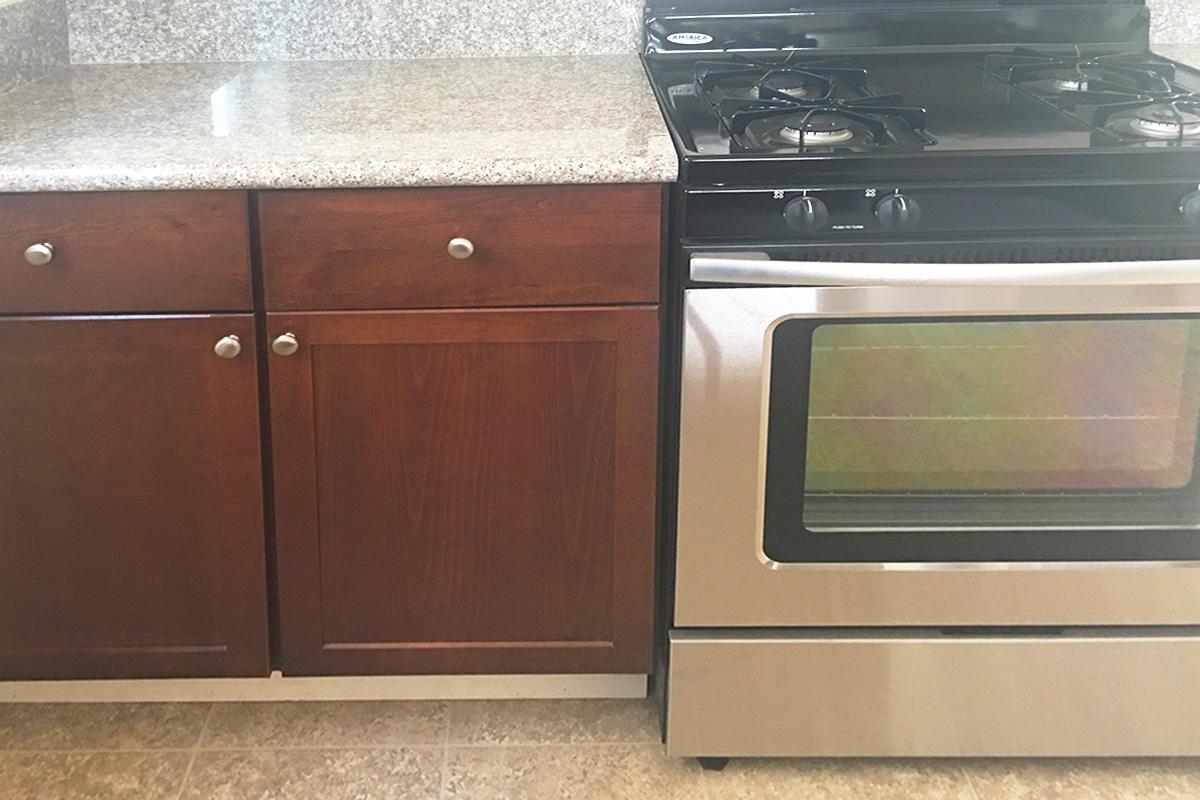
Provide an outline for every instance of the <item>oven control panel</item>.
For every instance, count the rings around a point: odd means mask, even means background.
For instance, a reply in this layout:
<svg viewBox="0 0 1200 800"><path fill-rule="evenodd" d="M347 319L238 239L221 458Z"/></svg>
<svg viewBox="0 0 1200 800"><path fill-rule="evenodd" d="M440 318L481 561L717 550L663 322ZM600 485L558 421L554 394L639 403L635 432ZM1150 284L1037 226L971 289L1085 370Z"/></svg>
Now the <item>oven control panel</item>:
<svg viewBox="0 0 1200 800"><path fill-rule="evenodd" d="M1098 233L1145 230L1200 231L1200 179L1194 182L1048 185L898 185L747 189L697 189L684 192L685 237L693 239L781 241L842 239L859 235L871 237L935 233L991 233L1004 231Z"/></svg>

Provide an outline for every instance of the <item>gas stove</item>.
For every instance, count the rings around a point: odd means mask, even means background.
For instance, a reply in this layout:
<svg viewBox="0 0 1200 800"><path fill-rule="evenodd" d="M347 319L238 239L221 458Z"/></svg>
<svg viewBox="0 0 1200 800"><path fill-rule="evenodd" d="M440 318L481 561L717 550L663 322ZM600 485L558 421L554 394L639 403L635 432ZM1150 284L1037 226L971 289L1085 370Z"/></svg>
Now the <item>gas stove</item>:
<svg viewBox="0 0 1200 800"><path fill-rule="evenodd" d="M730 756L1107 756L1200 754L1200 323L1200 72L1155 55L1148 45L1149 12L1139 0L648 0L644 62L680 155L681 172L671 200L666 328L676 392L668 394L667 542L672 612L666 646L667 748L718 769Z"/></svg>
<svg viewBox="0 0 1200 800"><path fill-rule="evenodd" d="M1200 72L1151 53L1147 44L1148 14L1138 2L1101 3L1086 7L1066 2L995 4L966 1L932 6L903 0L846 11L832 3L757 2L753 3L694 1L647 5L645 63L683 161L681 180L691 184L775 183L796 176L844 175L857 167L834 161L864 164L863 173L901 177L934 169L948 173L993 175L1014 165L1021 171L1099 174L1106 170L1146 176L1148 169L1166 175L1192 158L1139 160L1139 151L1200 151Z"/></svg>

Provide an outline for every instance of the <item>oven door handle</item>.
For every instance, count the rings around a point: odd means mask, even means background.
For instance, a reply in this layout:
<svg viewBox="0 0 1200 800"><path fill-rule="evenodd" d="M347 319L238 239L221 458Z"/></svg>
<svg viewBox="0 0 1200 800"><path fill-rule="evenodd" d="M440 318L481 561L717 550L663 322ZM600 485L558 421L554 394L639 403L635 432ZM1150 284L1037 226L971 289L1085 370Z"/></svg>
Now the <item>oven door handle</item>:
<svg viewBox="0 0 1200 800"><path fill-rule="evenodd" d="M950 286L973 287L1075 286L1193 284L1200 283L1200 259L1158 261L958 264L872 263L770 260L764 253L739 253L735 254L696 254L690 258L690 278L702 282L783 286Z"/></svg>

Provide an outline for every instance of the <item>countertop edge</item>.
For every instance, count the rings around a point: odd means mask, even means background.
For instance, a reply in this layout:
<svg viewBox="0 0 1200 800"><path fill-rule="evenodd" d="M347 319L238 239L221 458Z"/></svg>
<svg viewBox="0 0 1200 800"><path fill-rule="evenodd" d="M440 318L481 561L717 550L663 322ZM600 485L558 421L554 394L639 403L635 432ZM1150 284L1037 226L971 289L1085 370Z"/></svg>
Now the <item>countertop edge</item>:
<svg viewBox="0 0 1200 800"><path fill-rule="evenodd" d="M453 186L587 185L616 184L668 184L678 180L678 163L672 151L671 158L625 159L618 169L598 163L595 168L576 163L556 169L553 163L539 162L530 164L490 162L485 169L478 165L464 170L446 170L440 162L393 163L384 168L332 163L315 170L310 162L305 168L262 170L231 169L226 173L203 165L193 169L174 169L145 173L117 168L82 176L77 169L6 170L0 163L0 193L201 190L378 189Z"/></svg>

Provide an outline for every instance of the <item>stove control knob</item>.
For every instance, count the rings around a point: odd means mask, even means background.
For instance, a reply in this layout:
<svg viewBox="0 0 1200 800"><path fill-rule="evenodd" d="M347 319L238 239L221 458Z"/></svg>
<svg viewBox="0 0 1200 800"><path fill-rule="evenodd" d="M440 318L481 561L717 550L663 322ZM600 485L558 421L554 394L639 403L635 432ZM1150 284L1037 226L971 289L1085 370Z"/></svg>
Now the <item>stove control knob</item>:
<svg viewBox="0 0 1200 800"><path fill-rule="evenodd" d="M829 222L829 212L825 203L819 199L807 196L801 196L788 202L784 208L783 217L788 226L794 230L805 233L814 233L823 229Z"/></svg>
<svg viewBox="0 0 1200 800"><path fill-rule="evenodd" d="M922 213L921 208L917 201L898 192L880 200L875 208L875 214L882 226L887 230L902 231L912 229L919 223Z"/></svg>
<svg viewBox="0 0 1200 800"><path fill-rule="evenodd" d="M1180 212L1186 222L1191 225L1200 227L1200 191L1195 191L1182 198L1180 202Z"/></svg>

